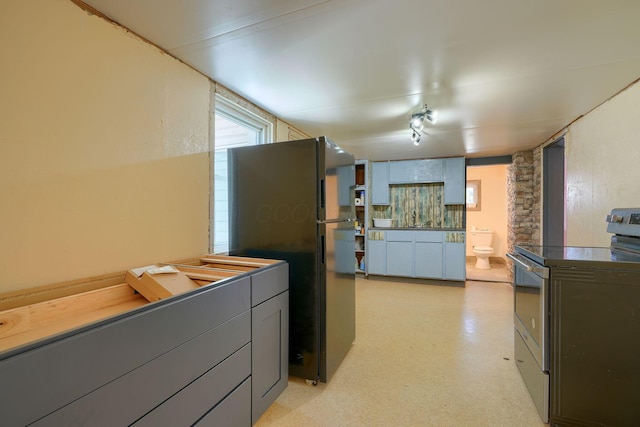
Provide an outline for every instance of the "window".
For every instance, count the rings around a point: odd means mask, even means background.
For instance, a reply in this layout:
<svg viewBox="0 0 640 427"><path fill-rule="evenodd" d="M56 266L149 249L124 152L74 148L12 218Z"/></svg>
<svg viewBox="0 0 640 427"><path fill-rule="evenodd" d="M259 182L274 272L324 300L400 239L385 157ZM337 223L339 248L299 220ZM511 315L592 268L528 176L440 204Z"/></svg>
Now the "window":
<svg viewBox="0 0 640 427"><path fill-rule="evenodd" d="M229 211L227 157L227 150L230 148L268 143L272 140L271 136L272 124L258 116L242 108L228 100L217 95L215 108L214 165L213 200L212 237L211 252L216 253L227 253L229 249L229 223L228 219Z"/></svg>
<svg viewBox="0 0 640 427"><path fill-rule="evenodd" d="M480 180L474 180L466 182L466 204L467 210L474 211L480 211L480 201L481 200L480 193L481 184Z"/></svg>

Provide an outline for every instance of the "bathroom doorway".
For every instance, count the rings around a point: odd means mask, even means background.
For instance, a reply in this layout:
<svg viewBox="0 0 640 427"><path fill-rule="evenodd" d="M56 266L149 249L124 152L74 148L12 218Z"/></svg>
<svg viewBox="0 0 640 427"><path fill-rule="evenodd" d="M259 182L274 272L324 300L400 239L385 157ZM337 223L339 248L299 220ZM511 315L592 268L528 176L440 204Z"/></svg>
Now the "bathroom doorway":
<svg viewBox="0 0 640 427"><path fill-rule="evenodd" d="M508 237L507 220L508 216L508 194L507 190L508 170L511 160L511 156L476 159L467 159L466 178L467 184L473 188L471 192L476 191L477 200L470 200L466 212L466 252L467 280L472 280L498 282L510 282L510 276L506 266L506 257ZM491 231L490 251L474 251L474 239L487 235L487 230ZM487 267L485 262L477 262L478 257L488 256L490 269L476 267ZM474 229L485 231L482 233L473 233Z"/></svg>

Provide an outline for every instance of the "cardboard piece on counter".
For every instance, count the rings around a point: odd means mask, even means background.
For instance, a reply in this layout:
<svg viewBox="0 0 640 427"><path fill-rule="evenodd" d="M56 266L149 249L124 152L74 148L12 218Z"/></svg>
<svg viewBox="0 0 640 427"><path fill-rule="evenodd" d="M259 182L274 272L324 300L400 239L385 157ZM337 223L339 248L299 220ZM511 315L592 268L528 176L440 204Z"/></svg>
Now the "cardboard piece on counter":
<svg viewBox="0 0 640 427"><path fill-rule="evenodd" d="M129 269L125 276L126 282L149 301L152 302L198 288L200 286L188 277L185 273L181 272L157 274L151 274L147 271L142 272L138 277L138 272Z"/></svg>

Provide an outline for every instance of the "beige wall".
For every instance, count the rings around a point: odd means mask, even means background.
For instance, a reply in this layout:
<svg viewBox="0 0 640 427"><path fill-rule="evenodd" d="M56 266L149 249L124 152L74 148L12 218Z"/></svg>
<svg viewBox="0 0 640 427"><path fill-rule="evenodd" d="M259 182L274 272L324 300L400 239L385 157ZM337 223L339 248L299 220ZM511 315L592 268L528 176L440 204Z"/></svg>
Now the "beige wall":
<svg viewBox="0 0 640 427"><path fill-rule="evenodd" d="M481 180L481 211L467 211L466 222L467 237L466 256L474 256L473 252L470 232L473 226L480 228L490 228L494 230L492 246L494 250L493 257L501 257L506 258L507 246L507 215L508 211L507 202L507 177L508 165L493 165L489 166L477 166L467 167L467 180Z"/></svg>
<svg viewBox="0 0 640 427"><path fill-rule="evenodd" d="M2 199L0 206L0 292L123 270L153 262L197 256L208 248L209 150L209 80L203 76L116 26L84 12L68 0L3 0L1 8L0 46L4 61L0 71L0 195Z"/></svg>
<svg viewBox="0 0 640 427"><path fill-rule="evenodd" d="M640 179L640 84L635 84L582 118L570 127L565 137L566 147L566 171L567 191L566 198L567 232L567 244L581 246L609 246L611 234L607 234L604 219L612 207L640 207L640 191L637 186Z"/></svg>

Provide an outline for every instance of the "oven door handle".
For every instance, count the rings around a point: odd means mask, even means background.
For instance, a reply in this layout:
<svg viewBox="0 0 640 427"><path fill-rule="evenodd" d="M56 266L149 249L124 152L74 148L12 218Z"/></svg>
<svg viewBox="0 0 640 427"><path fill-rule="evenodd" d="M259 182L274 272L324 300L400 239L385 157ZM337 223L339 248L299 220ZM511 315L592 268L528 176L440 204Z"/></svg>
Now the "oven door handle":
<svg viewBox="0 0 640 427"><path fill-rule="evenodd" d="M538 265L527 262L525 258L520 255L507 253L506 256L519 264L526 269L526 271L535 273L540 275L544 279L549 279L549 269Z"/></svg>

